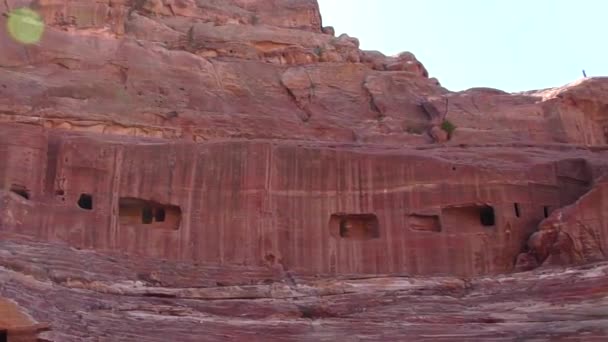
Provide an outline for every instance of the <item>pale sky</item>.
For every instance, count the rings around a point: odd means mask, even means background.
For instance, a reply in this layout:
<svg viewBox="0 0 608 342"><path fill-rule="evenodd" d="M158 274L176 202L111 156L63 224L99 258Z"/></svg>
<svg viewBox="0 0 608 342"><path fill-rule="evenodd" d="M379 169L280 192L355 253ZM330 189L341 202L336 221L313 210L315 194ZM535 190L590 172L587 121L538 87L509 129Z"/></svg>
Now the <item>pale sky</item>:
<svg viewBox="0 0 608 342"><path fill-rule="evenodd" d="M403 51L411 51L424 64L432 77L437 77L443 86L454 91L477 87L490 87L510 91L520 91L561 86L581 78L583 68L589 76L608 76L608 1L604 0L319 0L324 26L334 26L337 35L346 33L360 40L362 49L380 51L387 55L393 55Z"/></svg>

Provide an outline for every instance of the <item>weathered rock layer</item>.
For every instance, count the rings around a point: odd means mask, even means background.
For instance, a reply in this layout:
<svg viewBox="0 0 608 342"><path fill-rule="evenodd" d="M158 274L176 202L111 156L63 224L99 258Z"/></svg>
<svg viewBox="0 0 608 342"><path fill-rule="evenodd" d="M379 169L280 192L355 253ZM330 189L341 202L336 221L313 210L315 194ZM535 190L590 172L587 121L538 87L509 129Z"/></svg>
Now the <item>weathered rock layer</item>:
<svg viewBox="0 0 608 342"><path fill-rule="evenodd" d="M2 235L0 259L2 265L0 295L12 298L40 320L50 323L54 330L44 333L46 339L58 341L245 341L336 341L432 340L437 341L471 340L498 341L529 340L564 341L600 341L606 337L608 285L608 265L601 263L576 268L541 270L517 274L466 280L454 277L357 276L321 277L301 277L295 274L282 274L260 267L198 265L102 254L91 251L80 251L58 243L36 243L20 237Z"/></svg>

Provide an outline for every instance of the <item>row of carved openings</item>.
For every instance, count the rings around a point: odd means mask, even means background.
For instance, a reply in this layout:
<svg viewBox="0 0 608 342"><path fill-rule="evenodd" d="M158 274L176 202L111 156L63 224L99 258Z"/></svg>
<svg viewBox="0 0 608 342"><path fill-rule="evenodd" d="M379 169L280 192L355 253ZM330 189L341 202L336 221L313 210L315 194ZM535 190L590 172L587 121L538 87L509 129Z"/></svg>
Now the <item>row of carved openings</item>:
<svg viewBox="0 0 608 342"><path fill-rule="evenodd" d="M365 240L380 238L380 227L378 219L375 214L333 214L330 218L330 228L333 236L340 238L358 240ZM410 215L410 221L413 230L439 232L442 230L440 221L438 215L415 215ZM474 208L478 211L479 221L481 226L490 228L495 226L496 223L494 207L487 205ZM521 217L522 211L519 203L514 203L514 209L516 217ZM549 215L549 206L543 206L543 214L546 219Z"/></svg>

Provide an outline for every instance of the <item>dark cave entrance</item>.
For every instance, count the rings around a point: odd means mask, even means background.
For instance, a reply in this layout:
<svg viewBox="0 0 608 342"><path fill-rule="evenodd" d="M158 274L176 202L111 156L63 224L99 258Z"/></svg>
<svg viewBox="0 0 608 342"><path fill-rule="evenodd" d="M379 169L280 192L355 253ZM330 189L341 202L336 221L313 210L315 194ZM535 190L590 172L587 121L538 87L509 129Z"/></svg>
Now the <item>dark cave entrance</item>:
<svg viewBox="0 0 608 342"><path fill-rule="evenodd" d="M486 205L480 208L479 213L480 222L483 226L488 227L494 226L495 224L495 217L494 208Z"/></svg>
<svg viewBox="0 0 608 342"><path fill-rule="evenodd" d="M92 210L93 208L93 199L92 195L82 193L84 194L81 194L77 203L78 203L78 206L82 209L88 210Z"/></svg>
<svg viewBox="0 0 608 342"><path fill-rule="evenodd" d="M165 209L161 207L160 208L156 208L154 215L155 221L158 222L164 222L166 214L165 213Z"/></svg>

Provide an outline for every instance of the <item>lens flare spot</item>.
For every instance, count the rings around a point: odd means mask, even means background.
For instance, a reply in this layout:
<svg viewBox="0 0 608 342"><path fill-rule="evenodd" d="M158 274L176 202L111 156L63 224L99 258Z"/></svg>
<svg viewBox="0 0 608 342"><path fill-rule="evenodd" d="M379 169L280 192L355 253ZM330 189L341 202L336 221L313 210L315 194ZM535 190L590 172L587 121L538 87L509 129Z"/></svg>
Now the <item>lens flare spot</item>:
<svg viewBox="0 0 608 342"><path fill-rule="evenodd" d="M7 21L8 31L11 37L19 43L28 44L33 44L39 42L44 31L44 22L38 13L28 8L19 8L10 12Z"/></svg>

